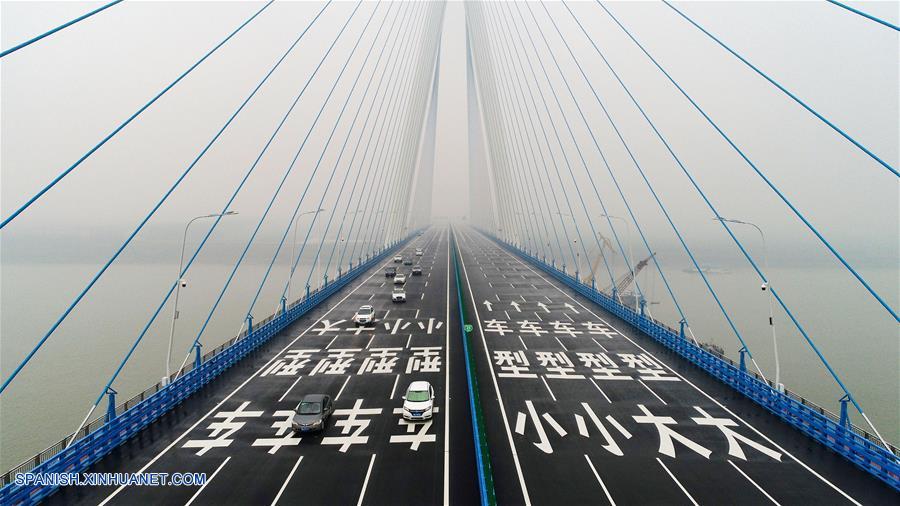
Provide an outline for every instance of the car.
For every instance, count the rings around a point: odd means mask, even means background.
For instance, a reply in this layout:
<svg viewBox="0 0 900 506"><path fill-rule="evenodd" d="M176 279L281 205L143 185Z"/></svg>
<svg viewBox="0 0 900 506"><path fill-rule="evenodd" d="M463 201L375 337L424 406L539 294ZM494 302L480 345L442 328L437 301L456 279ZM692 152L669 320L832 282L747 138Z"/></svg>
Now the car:
<svg viewBox="0 0 900 506"><path fill-rule="evenodd" d="M403 265L410 266L413 264L412 259L406 259L403 261Z"/></svg>
<svg viewBox="0 0 900 506"><path fill-rule="evenodd" d="M392 277L396 275L396 267L387 267L385 271L385 277Z"/></svg>
<svg viewBox="0 0 900 506"><path fill-rule="evenodd" d="M394 284L398 285L402 285L405 284L406 280L406 276L404 274L400 273L394 277Z"/></svg>
<svg viewBox="0 0 900 506"><path fill-rule="evenodd" d="M401 286L394 288L392 292L392 302L406 302L406 294L405 289Z"/></svg>
<svg viewBox="0 0 900 506"><path fill-rule="evenodd" d="M417 248L415 251L415 255L417 256L421 256L423 255L423 251L421 248Z"/></svg>
<svg viewBox="0 0 900 506"><path fill-rule="evenodd" d="M432 418L433 412L434 390L428 381L414 381L409 386L403 398L404 401L402 415L405 420L426 420Z"/></svg>
<svg viewBox="0 0 900 506"><path fill-rule="evenodd" d="M322 431L326 428L328 420L334 410L334 405L330 396L322 394L308 394L303 397L294 410L294 413L291 420L291 427L294 432L317 432Z"/></svg>
<svg viewBox="0 0 900 506"><path fill-rule="evenodd" d="M369 305L362 305L359 309L354 315L352 319L356 326L365 325L372 323L374 323L375 318L375 314L373 306Z"/></svg>
<svg viewBox="0 0 900 506"><path fill-rule="evenodd" d="M393 262L395 263L399 263L403 261L403 257L401 255L397 255L393 258Z"/></svg>
<svg viewBox="0 0 900 506"><path fill-rule="evenodd" d="M416 265L412 268L411 272L413 276L418 276L422 275L422 269L420 265Z"/></svg>

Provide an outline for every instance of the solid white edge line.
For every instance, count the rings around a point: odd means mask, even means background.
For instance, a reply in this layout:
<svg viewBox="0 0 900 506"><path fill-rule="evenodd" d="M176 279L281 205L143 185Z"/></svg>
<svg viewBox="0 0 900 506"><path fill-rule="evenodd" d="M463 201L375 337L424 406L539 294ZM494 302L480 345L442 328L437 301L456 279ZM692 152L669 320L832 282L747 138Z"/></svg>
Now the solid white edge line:
<svg viewBox="0 0 900 506"><path fill-rule="evenodd" d="M449 506L450 502L449 470L450 458L450 429L449 431L450 420L449 416L450 412L450 329L450 286L451 282L450 271L450 229L448 225L447 232L447 279L446 294L447 302L446 306L445 347L445 367L446 371L445 386L445 398L443 419L444 423L444 472L443 495L443 502L444 506Z"/></svg>
<svg viewBox="0 0 900 506"><path fill-rule="evenodd" d="M212 408L202 417L187 429L177 438L140 469L135 474L141 474L157 461L160 457L175 446L188 434L208 418L211 414L217 410L234 395L238 391L245 386L260 373L268 367L282 354L286 351L318 324L327 316L344 302L354 293L372 278L381 271L373 267L373 273L371 274L346 295L342 299L332 306L321 316L255 372ZM101 502L99 506L103 506L125 488L125 485L121 485Z"/></svg>
<svg viewBox="0 0 900 506"><path fill-rule="evenodd" d="M357 506L361 506L363 502L367 486L375 460L376 454L373 454L370 460L369 466L364 479L357 504Z"/></svg>
<svg viewBox="0 0 900 506"><path fill-rule="evenodd" d="M300 463L303 459L303 456L301 455L296 462L287 476L285 480L272 502L270 506L274 506L280 498L294 474Z"/></svg>
<svg viewBox="0 0 900 506"><path fill-rule="evenodd" d="M615 506L615 502L611 496L605 484L599 475L588 455L584 453L584 456L588 464L596 479L600 485L606 497L611 505Z"/></svg>
<svg viewBox="0 0 900 506"><path fill-rule="evenodd" d="M504 406L502 395L499 388L496 376L485 339L477 304L473 304L476 319L484 348L484 352L489 368L498 403L500 407L502 418L510 447L515 467L519 480L521 489L523 494L524 504L531 505L521 467L511 433L509 423ZM463 271L470 296L473 301L477 300L473 295L471 283L468 276L465 261L461 254L461 250L457 244L457 251Z"/></svg>
<svg viewBox="0 0 900 506"><path fill-rule="evenodd" d="M502 247L498 246L505 254L515 259L562 294L583 308L590 314L614 330L638 348L660 362L667 369L733 417L739 420L756 434L791 458L814 476L829 486L857 506L862 506L861 504L788 451L776 443L763 433L738 415L690 381L685 378L671 367L627 336L568 293L556 285L556 280L550 281L541 274L507 251Z"/></svg>
<svg viewBox="0 0 900 506"><path fill-rule="evenodd" d="M742 470L732 461L729 458L728 462L733 467L742 475L753 485L766 497L773 503L778 506L781 505L772 497L758 484L753 480Z"/></svg>
<svg viewBox="0 0 900 506"><path fill-rule="evenodd" d="M681 490L694 506L699 506L692 496L662 461L661 459L657 457L656 460L670 477L678 487Z"/></svg>
<svg viewBox="0 0 900 506"><path fill-rule="evenodd" d="M192 496L185 504L185 506L190 506L193 502L202 492L206 487L215 477L224 466L230 461L231 457L230 456L225 458L225 459L210 476L204 483Z"/></svg>

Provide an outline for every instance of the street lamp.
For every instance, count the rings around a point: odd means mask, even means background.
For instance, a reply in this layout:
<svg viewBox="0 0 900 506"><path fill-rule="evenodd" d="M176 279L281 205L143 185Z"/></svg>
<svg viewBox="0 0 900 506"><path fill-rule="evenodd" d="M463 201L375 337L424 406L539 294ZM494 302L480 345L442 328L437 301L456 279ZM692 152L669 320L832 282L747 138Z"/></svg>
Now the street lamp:
<svg viewBox="0 0 900 506"><path fill-rule="evenodd" d="M224 213L203 215L192 218L186 225L184 230L180 261L178 271L179 278L176 286L169 340L167 349L166 370L166 375L163 379L163 385L167 384L171 376L170 365L176 322L179 316L178 309L179 296L181 288L186 287L186 280L180 277L182 272L183 267L187 233L191 224L197 220L211 218L236 215L238 211L227 211Z"/></svg>
<svg viewBox="0 0 900 506"><path fill-rule="evenodd" d="M780 365L778 351L776 331L774 323L774 295L769 288L769 282L765 280L761 286L761 291L769 291L769 313L768 322L771 329L773 344L773 349L775 365L775 377L774 382L778 391L783 392L784 387L780 380ZM756 229L761 238L763 252L764 270L769 273L767 248L765 236L761 228L755 224L750 222L717 216L712 220L717 221L750 226Z"/></svg>
<svg viewBox="0 0 900 506"><path fill-rule="evenodd" d="M289 275L287 291L287 299L291 301L291 290L292 274L291 272L294 260L296 244L297 228L301 216L312 214L317 214L325 209L319 208L320 209L300 213L295 217L293 238L292 243L291 255L289 263Z"/></svg>

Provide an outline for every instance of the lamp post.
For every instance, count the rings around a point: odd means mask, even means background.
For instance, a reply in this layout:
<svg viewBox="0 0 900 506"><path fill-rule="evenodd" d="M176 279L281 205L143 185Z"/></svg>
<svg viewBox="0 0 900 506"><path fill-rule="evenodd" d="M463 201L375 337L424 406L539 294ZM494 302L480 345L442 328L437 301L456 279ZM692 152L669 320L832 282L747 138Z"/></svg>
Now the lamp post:
<svg viewBox="0 0 900 506"><path fill-rule="evenodd" d="M192 223L198 220L203 219L234 215L239 213L236 211L227 211L224 213L203 215L195 217L188 221L184 229L180 260L178 271L179 278L176 284L172 318L170 329L170 333L167 350L166 367L166 375L163 379L163 385L167 384L171 376L170 365L176 322L179 316L178 309L179 297L181 288L186 286L186 281L180 277L182 272L183 267L187 233Z"/></svg>
<svg viewBox="0 0 900 506"><path fill-rule="evenodd" d="M299 214L295 217L293 238L292 242L291 255L289 263L289 270L288 274L289 276L287 290L287 299L291 301L291 285L292 279L291 270L293 265L296 245L297 228L301 216L312 214L317 214L325 209L319 208L320 209L303 212Z"/></svg>
<svg viewBox="0 0 900 506"><path fill-rule="evenodd" d="M769 292L769 312L768 321L771 331L773 343L773 350L775 366L775 378L774 380L777 391L784 392L784 387L780 380L780 365L777 342L777 337L774 322L774 296L769 289L769 282L765 281L761 286L761 290ZM730 219L718 216L712 220L723 222L745 225L755 228L759 234L761 239L763 250L763 261L765 271L769 272L767 248L767 245L764 233L760 227L753 223L746 221L734 219Z"/></svg>

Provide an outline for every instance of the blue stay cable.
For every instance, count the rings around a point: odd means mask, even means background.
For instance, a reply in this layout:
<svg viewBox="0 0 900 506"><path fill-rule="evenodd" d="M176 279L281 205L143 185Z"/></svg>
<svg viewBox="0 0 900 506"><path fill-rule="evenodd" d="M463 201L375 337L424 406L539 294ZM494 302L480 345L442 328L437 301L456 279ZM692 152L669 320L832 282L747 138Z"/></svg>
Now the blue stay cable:
<svg viewBox="0 0 900 506"><path fill-rule="evenodd" d="M538 58L541 69L550 89L555 101L556 105L564 119L567 131L576 149L585 172L588 177L602 207L604 214L607 214L605 206L600 198L596 186L585 159L582 151L569 122L556 91L551 82L541 59ZM611 268L603 251L597 231L591 218L584 199L571 167L569 167L570 175L582 205L583 210L587 218L592 235L610 279L611 285L615 287L615 279ZM516 30L516 35L519 46L512 44L512 30L509 23L504 23L506 28L506 32L509 36L510 46L515 48L515 53L519 68L523 69L522 73L524 74L521 55L518 49L524 42L518 25L513 24ZM546 110L547 108L543 90L539 83L536 71L531 60L526 53L525 57L533 79ZM643 297L643 293L636 279L633 279L639 294ZM589 267L590 265L590 260L584 243L582 245ZM529 96L535 101L530 87L526 85L529 92ZM535 43L531 39L531 44L537 55ZM511 7L507 5L507 9L512 13ZM505 18L498 13L498 18L505 19ZM627 257L622 249L623 259ZM633 271L633 269L629 264L629 269ZM626 265L629 261L625 259ZM517 84L521 83L517 79Z"/></svg>
<svg viewBox="0 0 900 506"><path fill-rule="evenodd" d="M775 288L770 286L773 296L817 355L830 374L859 412L863 414L861 407L803 328L783 301ZM716 216L720 216L715 208L681 161L675 154L668 143L627 88L623 82L604 58L604 60L617 80L629 96L633 102L680 167L704 201ZM734 234L728 224L723 221L719 220L722 225L748 261L763 281L767 282L766 278L752 258Z"/></svg>
<svg viewBox="0 0 900 506"><path fill-rule="evenodd" d="M222 215L226 212L237 197L250 177L258 166L261 159L272 143L300 98L318 72L334 45L333 42L305 83L300 93L295 99L288 111L283 117L272 134L267 141L260 152L226 202L221 211L183 268L176 281L172 283L157 307L105 387L109 388L123 368L166 304L180 279L187 273L215 230L222 219ZM105 388L98 397L96 402L99 403L106 390ZM352 13L347 22L352 18Z"/></svg>
<svg viewBox="0 0 900 506"><path fill-rule="evenodd" d="M326 4L263 78L201 151L156 204L141 221L128 237L76 297L13 372L3 383L0 389L1 394L74 309L143 228L145 225L187 176L200 160L230 125L296 46L322 13L328 4ZM176 284L172 284L173 291Z"/></svg>
<svg viewBox="0 0 900 506"><path fill-rule="evenodd" d="M728 312L703 271L690 248L687 244L681 232L675 224L672 218L646 174L612 120L611 116L607 116L628 154L666 219L692 263L704 282L705 286L717 305L731 329L753 362L761 376L765 376L753 358L752 353L740 332L737 328ZM602 52L588 35L580 22L564 1L563 4L601 57L614 76L618 79L618 76ZM562 40L565 40L555 21L550 14L543 2L541 4L544 8L547 15ZM626 92L631 96L630 92L626 88ZM638 108L643 113L644 109Z"/></svg>
<svg viewBox="0 0 900 506"><path fill-rule="evenodd" d="M0 51L0 59L23 48L79 22L105 10L123 1L124 0L114 0L87 13L32 38L6 50Z"/></svg>
<svg viewBox="0 0 900 506"><path fill-rule="evenodd" d="M900 176L897 170L873 152L852 137L842 129L826 118L793 93L788 90L782 85L750 62L695 21L673 5L667 0L662 0L664 4L673 10L679 15L726 50L801 106L832 129L896 176Z"/></svg>
<svg viewBox="0 0 900 506"><path fill-rule="evenodd" d="M585 125L615 187L630 217L672 300L675 307L683 321L688 321L684 312L667 277L648 240L624 192L594 134L574 94L568 81L560 68L559 63L532 9L526 5L533 21L567 89ZM612 119L590 80L565 39L561 39L567 50L604 113L628 153L631 155L631 151ZM607 221L624 259L627 257L621 241L603 202L598 193L598 199L607 217ZM526 30L536 55L537 50L530 32ZM630 271L634 272L634 268L627 259ZM519 8L520 18L524 24L525 20ZM637 163L633 156L632 160Z"/></svg>
<svg viewBox="0 0 900 506"><path fill-rule="evenodd" d="M216 311L220 303L268 215L287 179L292 172L300 155L335 91L366 33L371 22L375 17L381 5L380 0L375 5L371 14L360 32L357 40L347 57L339 73L335 79L317 114L292 161L286 170L283 177L269 201L257 224L210 310L204 322L188 350L188 353L199 341ZM298 202L298 208L302 203L310 184L316 175L322 159L334 136L365 68L367 60L385 24L386 16L381 19L378 30L356 76L324 145L320 156L307 181L306 188ZM290 223L286 226L286 231L290 231ZM364 2L360 1L357 5L357 9Z"/></svg>
<svg viewBox="0 0 900 506"><path fill-rule="evenodd" d="M247 311L247 315L252 315L255 306L287 237L291 230L302 203L302 197L298 202L292 215L285 228L281 239L275 250ZM394 5L389 5L378 31L373 38L373 43L365 57L348 95L347 99L335 124L334 132L353 93L383 27L385 22ZM373 79L369 79L350 126L332 171L332 176L339 165L348 142L355 128L357 119L365 104ZM372 78L377 72L387 46L386 42L382 46L378 56L372 68ZM398 13L394 17L388 30L386 38L392 33L400 17ZM330 144L331 138L330 136L324 145L316 167L317 168ZM378 88L368 109L367 118L374 107L378 92ZM329 185L322 191L323 195L327 194L330 183L329 178ZM315 168L309 178L310 180L315 176ZM321 203L314 209L321 209ZM314 226L315 220L313 220L310 229ZM317 217L317 212L313 214L313 218ZM347 175L350 172L348 164ZM361 128L360 133L360 138L363 132ZM383 77L385 72L381 72Z"/></svg>
<svg viewBox="0 0 900 506"><path fill-rule="evenodd" d="M820 241L891 315L899 323L900 319L895 311L843 257L818 230L770 180L762 172L747 156L725 133L711 118L649 53L637 40L599 0L595 0L600 6L666 77L720 135L776 194Z"/></svg>
<svg viewBox="0 0 900 506"><path fill-rule="evenodd" d="M202 57L156 95L112 131L83 155L79 159L58 175L9 216L0 221L0 230L11 222L81 164L165 94L239 32L275 1L271 0L246 20Z"/></svg>
<svg viewBox="0 0 900 506"><path fill-rule="evenodd" d="M868 19L883 25L892 29L896 31L900 31L900 27L889 22L862 11L849 6L841 2L834 0L825 0L828 2L842 8Z"/></svg>

